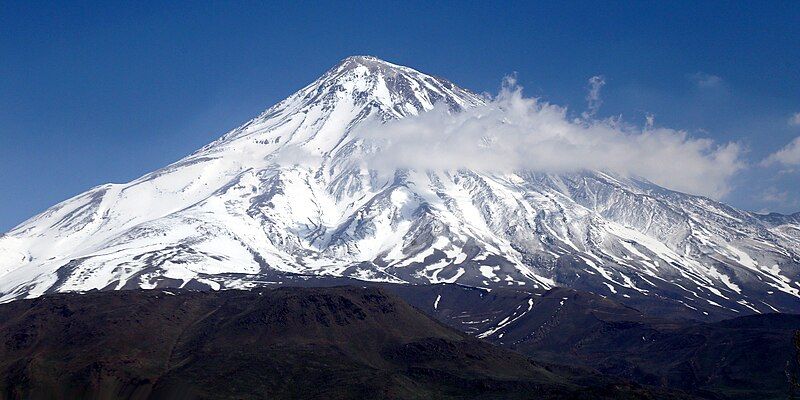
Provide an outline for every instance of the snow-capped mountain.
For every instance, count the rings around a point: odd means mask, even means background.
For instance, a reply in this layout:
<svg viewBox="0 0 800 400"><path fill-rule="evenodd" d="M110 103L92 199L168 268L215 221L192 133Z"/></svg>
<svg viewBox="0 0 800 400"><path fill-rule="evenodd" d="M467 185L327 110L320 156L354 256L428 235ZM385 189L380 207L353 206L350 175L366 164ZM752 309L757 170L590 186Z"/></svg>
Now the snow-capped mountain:
<svg viewBox="0 0 800 400"><path fill-rule="evenodd" d="M442 102L455 112L484 103L484 98L447 81L368 56L347 58L314 82L188 157L128 183L101 185L44 211L0 237L0 301L37 296L50 291L168 287L240 288L275 282L288 275L336 276L402 283L457 283L486 287L507 286L536 289L565 286L614 297L632 304L660 304L683 307L703 316L772 311L800 312L800 215L757 215L704 198L671 191L646 182L599 172L548 174L529 171L502 173L398 170L388 175L366 168L363 155L378 151L353 132L358 127L419 114Z"/></svg>

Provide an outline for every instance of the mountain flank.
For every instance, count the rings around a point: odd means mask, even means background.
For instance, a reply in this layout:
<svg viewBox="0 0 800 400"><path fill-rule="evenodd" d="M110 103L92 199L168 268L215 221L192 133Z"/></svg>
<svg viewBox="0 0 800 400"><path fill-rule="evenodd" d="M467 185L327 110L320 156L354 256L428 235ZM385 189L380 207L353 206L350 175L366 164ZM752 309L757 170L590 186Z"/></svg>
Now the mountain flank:
<svg viewBox="0 0 800 400"><path fill-rule="evenodd" d="M160 290L143 291L137 290L52 295L0 305L0 396L4 399L46 399L69 398L94 399L347 399L370 398L407 399L451 398L538 399L629 399L690 398L681 394L647 388L603 377L586 369L540 363L449 328L381 289L356 287L312 288L287 287L252 291L197 292Z"/></svg>
<svg viewBox="0 0 800 400"><path fill-rule="evenodd" d="M491 290L454 285L434 285L420 286L394 285L385 287L397 293L411 304L449 326L538 360L590 369L603 374L648 385L681 389L699 396L720 399L787 399L790 388L788 376L800 376L794 339L800 330L800 315L774 313L744 316L713 322L703 322L686 318L691 314L647 313L596 294L557 287L542 293L508 289Z"/></svg>
<svg viewBox="0 0 800 400"><path fill-rule="evenodd" d="M716 320L756 313L800 313L800 222L796 215L763 215L734 208L712 199L671 190L639 178L601 170L549 171L525 169L488 171L459 168L379 168L369 161L383 158L381 137L389 131L388 124L401 124L431 111L454 114L475 112L505 124L504 114L488 113L494 102L443 79L369 56L353 56L341 61L308 85L183 159L129 182L99 185L44 211L0 236L0 303L49 293L101 289L165 288L245 289L281 281L288 276L341 277L373 282L424 284L451 283L498 289L502 287L534 291L565 287L608 297L640 310L691 313L694 319ZM493 127L481 139L471 138L469 145L494 142ZM432 125L432 135L443 129Z"/></svg>

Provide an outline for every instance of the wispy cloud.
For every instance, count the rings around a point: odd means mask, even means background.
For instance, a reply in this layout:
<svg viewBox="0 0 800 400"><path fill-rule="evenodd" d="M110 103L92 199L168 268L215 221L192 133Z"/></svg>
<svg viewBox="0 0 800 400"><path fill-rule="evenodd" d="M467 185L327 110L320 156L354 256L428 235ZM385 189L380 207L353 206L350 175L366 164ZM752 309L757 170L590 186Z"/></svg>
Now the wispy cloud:
<svg viewBox="0 0 800 400"><path fill-rule="evenodd" d="M645 130L652 130L654 126L655 120L655 115L651 113L647 113L645 116Z"/></svg>
<svg viewBox="0 0 800 400"><path fill-rule="evenodd" d="M790 126L800 126L800 112L797 112L790 117L788 122Z"/></svg>
<svg viewBox="0 0 800 400"><path fill-rule="evenodd" d="M626 124L618 119L571 119L566 108L523 96L520 88L508 82L498 95L486 104L460 113L449 113L447 107L437 107L432 111L393 122L368 124L355 133L368 144L380 149L367 160L369 168L393 170L399 168L434 170L465 168L489 172L509 172L523 170L547 172L571 172L585 170L599 170L646 179L654 183L677 190L719 198L728 192L731 177L744 166L738 143L718 143L709 139L691 137L686 131L653 127L652 122L644 129ZM602 79L597 79L595 95L590 99L598 99Z"/></svg>
<svg viewBox="0 0 800 400"><path fill-rule="evenodd" d="M757 198L760 202L768 205L766 208L762 209L763 213L767 213L772 211L772 207L788 208L790 209L800 205L800 200L794 197L787 191L778 189L774 187L769 187L758 193Z"/></svg>
<svg viewBox="0 0 800 400"><path fill-rule="evenodd" d="M710 74L703 72L697 72L690 75L690 80L695 83L696 86L700 88L716 88L722 86L723 82L724 82L722 78L716 75Z"/></svg>
<svg viewBox="0 0 800 400"><path fill-rule="evenodd" d="M590 78L588 82L589 84L589 90L586 97L587 105L587 112L583 113L585 118L590 118L595 116L602 104L601 91L602 87L606 84L605 79L601 74Z"/></svg>
<svg viewBox="0 0 800 400"><path fill-rule="evenodd" d="M798 136L785 146L776 152L771 154L763 160L761 164L764 166L779 165L787 166L791 167L800 166L800 136Z"/></svg>
<svg viewBox="0 0 800 400"><path fill-rule="evenodd" d="M784 191L780 191L774 188L769 188L761 192L760 199L761 200L768 203L775 203L782 204L786 203L789 198L788 192Z"/></svg>

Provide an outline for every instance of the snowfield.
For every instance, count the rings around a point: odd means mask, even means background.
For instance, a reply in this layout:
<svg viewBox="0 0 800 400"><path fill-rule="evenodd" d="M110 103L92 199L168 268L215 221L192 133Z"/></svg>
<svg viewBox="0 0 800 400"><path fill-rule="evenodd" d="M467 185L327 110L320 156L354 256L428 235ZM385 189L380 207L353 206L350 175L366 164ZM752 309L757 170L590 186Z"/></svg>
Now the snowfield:
<svg viewBox="0 0 800 400"><path fill-rule="evenodd" d="M696 312L729 315L775 311L800 313L800 215L762 215L741 211L706 198L672 191L646 182L597 171L562 174L517 171L513 173L483 173L467 170L443 171L396 170L388 175L366 168L364 155L381 151L353 132L356 127L417 115L443 103L455 112L484 103L484 98L444 80L371 57L359 56L345 59L313 83L186 158L128 183L101 185L50 208L0 237L0 301L31 297L54 291L168 287L244 288L267 283L277 274L304 274L401 283L456 283L484 287L510 286L537 289L564 286L589 291L631 302L665 302Z"/></svg>

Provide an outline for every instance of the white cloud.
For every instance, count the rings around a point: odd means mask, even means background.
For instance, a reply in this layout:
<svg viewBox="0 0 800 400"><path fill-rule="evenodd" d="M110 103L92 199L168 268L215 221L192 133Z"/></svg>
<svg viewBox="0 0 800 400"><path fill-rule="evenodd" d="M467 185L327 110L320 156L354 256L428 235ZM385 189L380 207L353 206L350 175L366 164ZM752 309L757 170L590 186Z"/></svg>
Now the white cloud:
<svg viewBox="0 0 800 400"><path fill-rule="evenodd" d="M600 94L602 87L606 84L604 77L600 75L589 78L589 91L586 97L588 111L584 115L585 118L590 118L595 116L602 104L602 100Z"/></svg>
<svg viewBox="0 0 800 400"><path fill-rule="evenodd" d="M703 72L696 72L689 77L698 87L703 88L715 88L720 87L723 83L723 79L716 75L710 74Z"/></svg>
<svg viewBox="0 0 800 400"><path fill-rule="evenodd" d="M756 198L762 203L766 205L759 213L767 214L767 213L775 211L774 207L781 208L787 210L794 210L800 203L800 199L794 198L790 192L785 190L780 190L775 187L768 187L756 195Z"/></svg>
<svg viewBox="0 0 800 400"><path fill-rule="evenodd" d="M652 130L654 126L655 120L655 116L651 113L647 113L645 117L645 122L646 120L645 126L645 130Z"/></svg>
<svg viewBox="0 0 800 400"><path fill-rule="evenodd" d="M790 126L800 126L800 112L797 112L790 117L789 122L788 122Z"/></svg>
<svg viewBox="0 0 800 400"><path fill-rule="evenodd" d="M771 187L763 191L760 196L760 200L764 202L771 203L783 204L788 202L789 198L789 193L785 191L780 191L775 188Z"/></svg>
<svg viewBox="0 0 800 400"><path fill-rule="evenodd" d="M565 108L522 96L521 89L510 82L502 89L499 95L486 104L460 113L450 114L445 106L420 115L384 124L375 123L364 126L355 134L381 148L367 163L371 168L382 169L406 168L439 170L465 168L489 172L505 172L523 170L547 172L571 172L583 170L601 170L624 175L644 178L654 183L677 190L719 198L728 192L730 178L745 165L740 159L741 149L737 143L717 143L709 139L695 138L683 131L663 128L637 128L613 119L600 120L570 119Z"/></svg>
<svg viewBox="0 0 800 400"><path fill-rule="evenodd" d="M783 148L770 155L762 161L762 165L767 166L777 164L781 164L785 166L800 166L800 136L798 136Z"/></svg>

